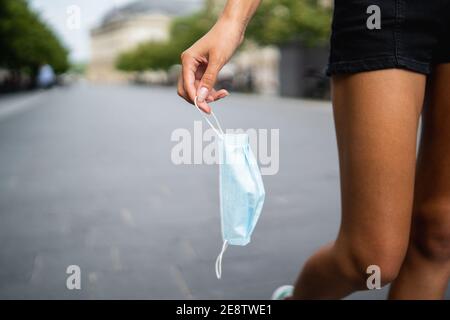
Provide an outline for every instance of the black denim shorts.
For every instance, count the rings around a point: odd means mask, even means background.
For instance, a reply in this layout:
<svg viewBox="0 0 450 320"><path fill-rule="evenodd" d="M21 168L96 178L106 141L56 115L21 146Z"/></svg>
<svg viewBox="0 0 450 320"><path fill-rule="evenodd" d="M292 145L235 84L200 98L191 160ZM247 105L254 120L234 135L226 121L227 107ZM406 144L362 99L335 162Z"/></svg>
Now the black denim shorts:
<svg viewBox="0 0 450 320"><path fill-rule="evenodd" d="M392 68L401 68L424 74L429 74L434 64L450 62L450 0L335 0L332 28L330 57L327 71L328 75L376 70Z"/></svg>

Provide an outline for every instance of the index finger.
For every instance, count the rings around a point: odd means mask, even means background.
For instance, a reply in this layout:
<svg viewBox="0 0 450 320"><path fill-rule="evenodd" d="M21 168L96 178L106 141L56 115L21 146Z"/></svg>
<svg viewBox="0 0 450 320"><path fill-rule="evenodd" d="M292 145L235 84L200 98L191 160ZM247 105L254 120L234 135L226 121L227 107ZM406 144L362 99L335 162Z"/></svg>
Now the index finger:
<svg viewBox="0 0 450 320"><path fill-rule="evenodd" d="M191 101L191 103L193 103L196 95L195 80L195 74L197 67L195 59L192 58L187 55L183 55L182 62L182 70L183 86L188 95L188 96Z"/></svg>

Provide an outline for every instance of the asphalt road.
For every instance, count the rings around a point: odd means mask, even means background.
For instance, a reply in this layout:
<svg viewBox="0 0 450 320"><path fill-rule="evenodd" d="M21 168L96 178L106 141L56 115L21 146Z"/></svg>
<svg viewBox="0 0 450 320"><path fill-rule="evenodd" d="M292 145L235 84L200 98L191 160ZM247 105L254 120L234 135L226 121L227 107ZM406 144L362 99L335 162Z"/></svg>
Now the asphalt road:
<svg viewBox="0 0 450 320"><path fill-rule="evenodd" d="M216 113L225 128L241 128L280 129L279 174L264 177L266 200L262 215L249 245L245 247L230 247L224 256L222 280L215 279L214 262L221 245L219 213L218 170L216 165L175 165L171 160L171 151L175 144L170 136L176 128L185 128L193 132L194 120L200 120L200 113L177 97L173 88L150 88L127 86L96 86L81 84L76 86L35 93L0 97L0 298L125 299L212 299L225 298L250 299L269 298L273 288L293 282L302 263L318 247L334 238L339 224L339 188L337 155L330 103L259 96L234 94L216 105ZM68 265L78 265L81 270L81 290L68 290L66 286ZM383 299L386 295L386 289L354 294L351 298Z"/></svg>

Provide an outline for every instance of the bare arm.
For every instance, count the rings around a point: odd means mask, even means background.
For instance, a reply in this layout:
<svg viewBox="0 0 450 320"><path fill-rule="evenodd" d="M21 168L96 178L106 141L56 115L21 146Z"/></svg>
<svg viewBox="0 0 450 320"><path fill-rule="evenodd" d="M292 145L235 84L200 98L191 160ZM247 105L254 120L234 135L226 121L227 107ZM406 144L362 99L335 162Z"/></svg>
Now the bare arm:
<svg viewBox="0 0 450 320"><path fill-rule="evenodd" d="M207 103L215 101L228 95L227 91L223 89L217 91L213 88L217 78L218 73L221 69L229 60L239 45L242 43L247 25L259 5L261 0L228 0L226 5L221 15L211 30L189 48L183 52L181 56L182 66L182 72L178 84L178 94L192 104L196 96L198 97L198 105L204 111L208 113L212 110Z"/></svg>

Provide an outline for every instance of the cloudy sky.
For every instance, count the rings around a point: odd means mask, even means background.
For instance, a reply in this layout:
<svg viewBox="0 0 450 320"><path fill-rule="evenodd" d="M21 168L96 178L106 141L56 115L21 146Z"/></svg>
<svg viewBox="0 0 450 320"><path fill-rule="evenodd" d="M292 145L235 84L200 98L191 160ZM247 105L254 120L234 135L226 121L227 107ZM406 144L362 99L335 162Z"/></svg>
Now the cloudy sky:
<svg viewBox="0 0 450 320"><path fill-rule="evenodd" d="M89 59L89 30L99 23L104 13L115 6L120 6L132 0L29 0L32 7L39 12L44 19L57 33L71 52L71 59L74 61L85 61ZM68 8L74 5L80 8L80 29L68 28L67 23L69 16L67 12Z"/></svg>

